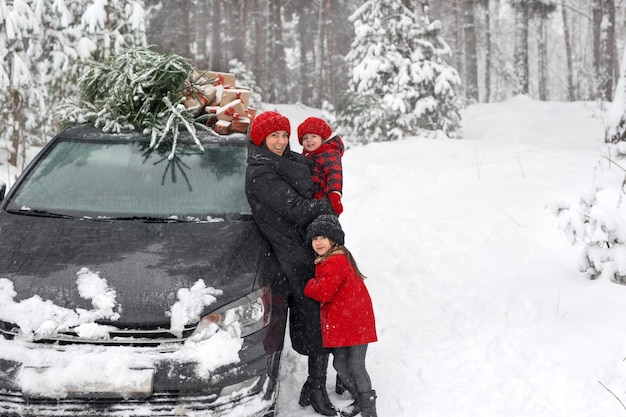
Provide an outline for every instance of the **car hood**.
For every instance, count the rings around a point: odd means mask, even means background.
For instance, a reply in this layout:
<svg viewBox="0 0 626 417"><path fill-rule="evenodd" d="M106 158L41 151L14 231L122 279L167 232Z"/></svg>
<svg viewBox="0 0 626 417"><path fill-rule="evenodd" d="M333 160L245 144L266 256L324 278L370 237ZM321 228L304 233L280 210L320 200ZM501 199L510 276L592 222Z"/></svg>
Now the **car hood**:
<svg viewBox="0 0 626 417"><path fill-rule="evenodd" d="M0 217L0 278L8 278L13 282L17 301L36 296L62 307L73 309L81 308L92 309L91 301L80 297L76 283L78 270L85 268L98 273L116 293L116 301L121 310L119 323L144 324L169 322L167 313L176 301L178 288L188 288L202 278L206 285L223 291L217 302L210 309L226 304L253 291L260 257L267 249L253 221L227 221L200 223L150 223L139 221L98 221L44 218L1 212Z"/></svg>

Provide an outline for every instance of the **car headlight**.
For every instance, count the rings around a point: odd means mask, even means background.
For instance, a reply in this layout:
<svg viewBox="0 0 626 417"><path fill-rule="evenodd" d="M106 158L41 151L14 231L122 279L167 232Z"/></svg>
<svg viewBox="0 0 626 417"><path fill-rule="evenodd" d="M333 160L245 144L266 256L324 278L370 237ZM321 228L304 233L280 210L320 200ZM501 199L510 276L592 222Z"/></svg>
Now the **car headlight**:
<svg viewBox="0 0 626 417"><path fill-rule="evenodd" d="M224 306L202 317L191 337L202 334L208 327L216 325L221 329L227 331L237 337L244 337L262 329L269 323L270 316L269 293L270 290L266 287L262 287L254 292L234 302Z"/></svg>

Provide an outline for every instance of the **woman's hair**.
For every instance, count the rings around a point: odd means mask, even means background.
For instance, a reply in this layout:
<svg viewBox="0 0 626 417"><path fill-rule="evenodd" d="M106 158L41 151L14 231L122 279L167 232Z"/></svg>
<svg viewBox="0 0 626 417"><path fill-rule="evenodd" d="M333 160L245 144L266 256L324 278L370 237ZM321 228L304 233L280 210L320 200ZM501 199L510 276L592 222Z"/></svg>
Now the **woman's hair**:
<svg viewBox="0 0 626 417"><path fill-rule="evenodd" d="M367 278L360 270L354 257L348 249L343 245L337 244L331 240L333 245L327 254L317 258L316 263L320 262L335 254L340 253L344 253L347 258L351 268L356 274L359 278L363 279Z"/></svg>

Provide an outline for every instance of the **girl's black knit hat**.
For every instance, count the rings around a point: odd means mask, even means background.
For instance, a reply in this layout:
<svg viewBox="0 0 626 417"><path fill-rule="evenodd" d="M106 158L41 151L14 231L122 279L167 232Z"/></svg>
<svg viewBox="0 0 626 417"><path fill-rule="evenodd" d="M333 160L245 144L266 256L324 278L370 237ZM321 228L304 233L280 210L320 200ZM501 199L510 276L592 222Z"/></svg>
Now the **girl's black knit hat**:
<svg viewBox="0 0 626 417"><path fill-rule="evenodd" d="M340 224L337 216L328 214L318 216L307 228L306 233L307 240L310 241L317 236L323 236L328 238L335 243L340 245L344 245L344 241L345 235Z"/></svg>

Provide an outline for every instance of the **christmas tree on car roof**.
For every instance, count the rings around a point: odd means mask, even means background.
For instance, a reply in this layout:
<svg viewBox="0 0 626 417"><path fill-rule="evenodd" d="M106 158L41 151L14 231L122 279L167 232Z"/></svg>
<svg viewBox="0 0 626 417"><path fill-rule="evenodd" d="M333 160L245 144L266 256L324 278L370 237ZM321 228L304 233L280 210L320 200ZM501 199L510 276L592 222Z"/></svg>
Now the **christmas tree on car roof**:
<svg viewBox="0 0 626 417"><path fill-rule="evenodd" d="M149 48L128 49L103 63L98 63L83 74L79 80L79 97L64 100L53 112L63 125L90 123L106 132L117 133L125 129L138 129L151 137L151 148L156 148L165 142L172 145L171 159L174 154L180 129L187 130L198 146L203 148L196 136L197 129L210 130L220 135L235 133L247 133L256 111L248 106L250 99L250 90L236 87L234 74L195 69L190 61L178 55L157 53Z"/></svg>

